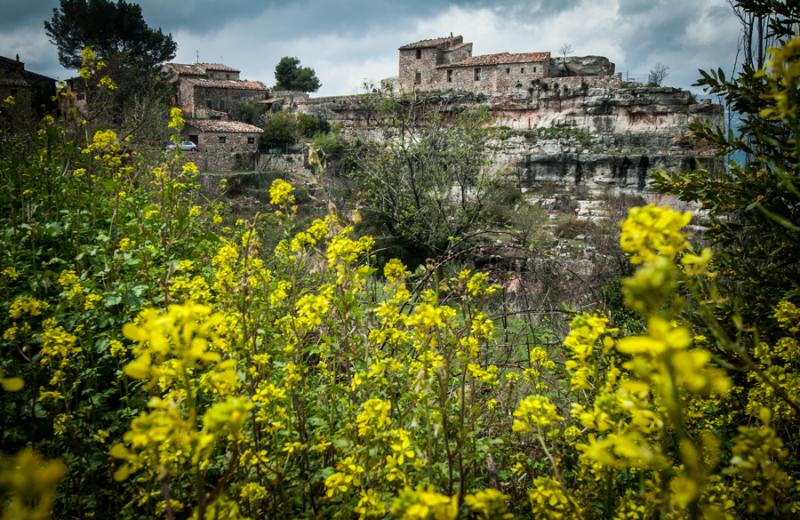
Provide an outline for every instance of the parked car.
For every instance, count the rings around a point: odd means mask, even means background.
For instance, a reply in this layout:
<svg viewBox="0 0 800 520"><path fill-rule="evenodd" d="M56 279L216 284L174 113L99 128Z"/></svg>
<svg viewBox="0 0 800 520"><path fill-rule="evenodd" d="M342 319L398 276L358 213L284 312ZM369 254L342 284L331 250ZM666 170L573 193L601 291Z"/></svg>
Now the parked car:
<svg viewBox="0 0 800 520"><path fill-rule="evenodd" d="M185 151L197 151L197 144L191 141L184 141L177 144L180 150ZM176 147L176 143L170 142L166 147L167 150L174 150Z"/></svg>

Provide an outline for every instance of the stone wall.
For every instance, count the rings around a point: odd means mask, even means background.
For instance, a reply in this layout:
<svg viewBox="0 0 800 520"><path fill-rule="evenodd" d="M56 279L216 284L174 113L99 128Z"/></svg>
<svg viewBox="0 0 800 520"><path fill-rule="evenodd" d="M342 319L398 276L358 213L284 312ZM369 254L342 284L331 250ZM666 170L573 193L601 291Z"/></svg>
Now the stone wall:
<svg viewBox="0 0 800 520"><path fill-rule="evenodd" d="M436 58L442 53L436 48L424 48L418 49L399 50L399 76L401 87L409 91L413 88L420 89L429 89L437 80L436 75L436 66L440 61ZM416 74L420 73L420 82L416 83ZM420 54L420 59L416 58L418 51Z"/></svg>
<svg viewBox="0 0 800 520"><path fill-rule="evenodd" d="M278 170L290 172L295 175L302 175L307 173L307 167L305 154L301 153L293 154L260 154L257 162L256 171L261 172L269 172Z"/></svg>
<svg viewBox="0 0 800 520"><path fill-rule="evenodd" d="M187 156L194 157L194 161L200 170L205 172L234 171L254 171L258 161L258 134L210 132L201 132L188 126L186 133L191 137L197 136L198 151L187 153ZM225 142L220 142L220 138L224 138Z"/></svg>
<svg viewBox="0 0 800 520"><path fill-rule="evenodd" d="M266 90L255 90L228 88L207 87L196 85L194 86L193 101L195 111L192 118L203 119L207 118L205 112L210 109L229 112L236 104L247 101L263 100L266 96Z"/></svg>
<svg viewBox="0 0 800 520"><path fill-rule="evenodd" d="M449 89L473 92L489 95L496 93L497 74L497 66L485 66L467 67L457 67L436 69L433 82L424 89L429 90L445 91ZM448 71L452 71L451 78L451 82L447 80ZM479 71L479 79L476 79L476 71Z"/></svg>

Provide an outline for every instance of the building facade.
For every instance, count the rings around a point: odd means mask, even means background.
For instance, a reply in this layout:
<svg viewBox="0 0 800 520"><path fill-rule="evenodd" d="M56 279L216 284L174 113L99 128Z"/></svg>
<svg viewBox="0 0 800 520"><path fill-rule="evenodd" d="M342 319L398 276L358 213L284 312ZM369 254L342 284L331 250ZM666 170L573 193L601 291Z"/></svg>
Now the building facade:
<svg viewBox="0 0 800 520"><path fill-rule="evenodd" d="M182 64L168 63L162 68L176 87L176 96L173 103L182 109L185 120L184 132L186 139L197 144L196 164L205 171L253 170L257 161L259 136L263 131L260 127L234 120L231 114L240 103L262 103L266 111L269 91L262 82L241 79L239 70L227 65L210 63Z"/></svg>
<svg viewBox="0 0 800 520"><path fill-rule="evenodd" d="M472 56L472 43L465 43L462 36L452 36L423 40L399 47L399 86L402 91L437 91L456 90L491 95L523 95L533 89L536 84L544 78L571 76L601 76L614 74L614 65L606 58L597 56L552 58L550 52L502 53Z"/></svg>
<svg viewBox="0 0 800 520"><path fill-rule="evenodd" d="M0 102L10 97L14 98L16 105L32 114L40 116L51 111L55 108L56 80L27 70L24 63L20 61L18 55L15 60L0 56Z"/></svg>

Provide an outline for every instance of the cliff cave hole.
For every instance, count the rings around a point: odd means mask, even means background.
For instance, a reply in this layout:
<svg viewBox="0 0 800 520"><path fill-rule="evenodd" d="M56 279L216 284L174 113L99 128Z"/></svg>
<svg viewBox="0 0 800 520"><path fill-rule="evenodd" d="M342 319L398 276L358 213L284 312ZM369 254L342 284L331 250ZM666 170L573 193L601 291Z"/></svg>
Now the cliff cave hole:
<svg viewBox="0 0 800 520"><path fill-rule="evenodd" d="M625 157L622 162L620 166L619 171L620 185L624 187L627 183L627 179L628 171L633 164L629 157Z"/></svg>
<svg viewBox="0 0 800 520"><path fill-rule="evenodd" d="M646 188L648 170L650 166L650 162L649 157L643 155L640 159L638 167L638 190L642 191Z"/></svg>

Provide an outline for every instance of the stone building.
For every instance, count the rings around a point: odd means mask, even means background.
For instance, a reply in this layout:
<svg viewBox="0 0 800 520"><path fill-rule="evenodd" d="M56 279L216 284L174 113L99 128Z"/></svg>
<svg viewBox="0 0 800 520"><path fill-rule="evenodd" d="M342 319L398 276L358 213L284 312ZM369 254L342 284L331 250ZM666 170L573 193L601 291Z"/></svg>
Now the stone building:
<svg viewBox="0 0 800 520"><path fill-rule="evenodd" d="M56 91L56 80L27 70L24 63L20 61L18 55L15 60L0 56L0 102L10 96L14 98L17 107L28 112L42 115L53 110L55 106L54 98Z"/></svg>
<svg viewBox="0 0 800 520"><path fill-rule="evenodd" d="M194 161L202 171L254 170L258 161L257 152L259 134L264 131L260 128L243 122L235 121L207 119L188 119L185 125L184 132L189 140L198 145L197 154Z"/></svg>
<svg viewBox="0 0 800 520"><path fill-rule="evenodd" d="M472 56L472 43L465 43L462 36L452 36L423 40L399 47L399 84L402 91L436 91L457 90L494 96L499 95L523 95L530 92L542 78L572 76L609 76L614 74L614 65L606 58L597 56L552 58L550 52L502 53Z"/></svg>
<svg viewBox="0 0 800 520"><path fill-rule="evenodd" d="M228 114L239 103L251 101L262 102L268 98L268 91L265 85L259 81L242 80L238 69L222 64L199 63L190 65L169 63L164 66L164 70L177 86L176 104L183 110L185 119L228 119Z"/></svg>
<svg viewBox="0 0 800 520"><path fill-rule="evenodd" d="M203 63L189 64L168 63L162 68L176 87L176 96L173 103L182 109L186 123L184 131L187 139L198 145L196 162L202 170L221 171L240 169L254 169L258 152L258 136L264 130L251 124L232 120L231 113L238 104L252 102L264 105L266 111L269 91L262 82L241 79L239 70L224 64Z"/></svg>

